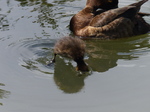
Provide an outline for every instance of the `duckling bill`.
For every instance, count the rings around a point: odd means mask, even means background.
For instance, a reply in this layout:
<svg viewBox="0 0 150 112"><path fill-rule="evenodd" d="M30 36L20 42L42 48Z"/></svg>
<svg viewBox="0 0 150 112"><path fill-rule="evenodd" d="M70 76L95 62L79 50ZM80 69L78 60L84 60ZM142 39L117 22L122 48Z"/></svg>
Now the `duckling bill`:
<svg viewBox="0 0 150 112"><path fill-rule="evenodd" d="M52 61L53 62L57 61L56 60L56 55L59 55L73 59L77 64L77 70L84 72L85 72L89 71L88 67L84 61L85 48L86 46L83 40L82 40L78 38L68 37L64 37L62 38L56 42L55 46L54 47L54 57Z"/></svg>

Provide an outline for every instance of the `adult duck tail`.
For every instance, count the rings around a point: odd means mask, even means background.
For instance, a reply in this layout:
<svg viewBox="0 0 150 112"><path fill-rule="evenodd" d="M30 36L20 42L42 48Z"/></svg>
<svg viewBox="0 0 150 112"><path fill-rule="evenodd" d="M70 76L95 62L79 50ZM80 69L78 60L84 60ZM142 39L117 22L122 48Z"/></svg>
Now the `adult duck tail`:
<svg viewBox="0 0 150 112"><path fill-rule="evenodd" d="M137 11L138 12L143 4L149 0L143 0L132 4L129 5L131 6L135 6Z"/></svg>

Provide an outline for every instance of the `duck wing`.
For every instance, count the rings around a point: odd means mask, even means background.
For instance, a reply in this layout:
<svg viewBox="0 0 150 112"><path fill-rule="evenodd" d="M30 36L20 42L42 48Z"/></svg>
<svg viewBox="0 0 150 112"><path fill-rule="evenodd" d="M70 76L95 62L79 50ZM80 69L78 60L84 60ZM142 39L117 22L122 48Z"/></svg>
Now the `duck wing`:
<svg viewBox="0 0 150 112"><path fill-rule="evenodd" d="M96 37L102 39L109 39L116 38L129 37L134 35L133 28L134 28L134 24L133 23L130 19L121 17L119 18L118 18L111 22L106 25L102 26L103 27L98 27L88 26L84 28L79 31L78 30L78 35L79 35L85 38L87 37L91 37L95 38Z"/></svg>
<svg viewBox="0 0 150 112"><path fill-rule="evenodd" d="M89 26L97 27L101 27L105 25L106 25L111 22L118 17L123 14L127 11L135 8L135 6L128 6L124 7L115 9L109 10L100 14L96 16L90 21Z"/></svg>
<svg viewBox="0 0 150 112"><path fill-rule="evenodd" d="M89 24L90 26L99 27L103 26L111 22L115 19L121 17L130 18L128 19L133 19L138 12L139 12L141 5L148 1L149 0L143 0L141 1L140 1L136 3L131 4L127 6L120 8L109 10L100 14L96 16L91 20Z"/></svg>

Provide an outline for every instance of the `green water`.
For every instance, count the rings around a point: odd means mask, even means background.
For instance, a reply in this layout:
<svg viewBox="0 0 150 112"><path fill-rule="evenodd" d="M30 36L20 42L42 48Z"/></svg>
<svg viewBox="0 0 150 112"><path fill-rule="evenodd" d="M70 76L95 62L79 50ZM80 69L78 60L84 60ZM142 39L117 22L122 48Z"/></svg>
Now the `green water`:
<svg viewBox="0 0 150 112"><path fill-rule="evenodd" d="M86 0L12 0L0 0L0 63L0 111L3 112L74 112L149 112L150 110L149 103L150 105L150 92L149 88L150 84L150 43L150 33L134 37L115 40L84 40L87 46L85 60L90 68L91 72L82 75L75 70L76 63L71 60L64 58L58 56L56 64L49 67L46 66L46 61L49 61L53 56L53 46L58 39L64 36L70 35L69 24L70 18L85 6ZM150 1L149 1L143 5L141 12L150 12ZM119 7L126 5L137 1L135 0L120 0ZM150 22L150 17L143 17L149 24Z"/></svg>

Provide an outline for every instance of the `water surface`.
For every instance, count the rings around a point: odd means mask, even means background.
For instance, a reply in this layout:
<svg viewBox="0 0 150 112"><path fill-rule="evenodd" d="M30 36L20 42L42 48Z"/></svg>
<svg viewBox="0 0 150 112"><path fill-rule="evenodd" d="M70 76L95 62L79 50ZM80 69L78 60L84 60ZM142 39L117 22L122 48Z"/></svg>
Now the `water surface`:
<svg viewBox="0 0 150 112"><path fill-rule="evenodd" d="M5 112L80 112L149 112L150 110L149 103L150 105L150 92L149 88L150 84L150 61L150 33L134 37L115 40L86 40L87 49L87 53L85 57L85 61L91 69L90 73L79 75L81 74L75 71L76 63L71 60L64 58L58 56L56 64L49 67L46 66L46 62L50 60L53 56L53 46L58 39L64 36L70 35L69 24L70 18L85 6L86 0L12 0L0 0L0 43L0 49L1 53L0 58L0 111ZM137 1L135 0L120 0L119 6L121 7ZM150 2L148 1L141 9L142 12L150 12ZM144 17L147 22L150 23L150 17Z"/></svg>

